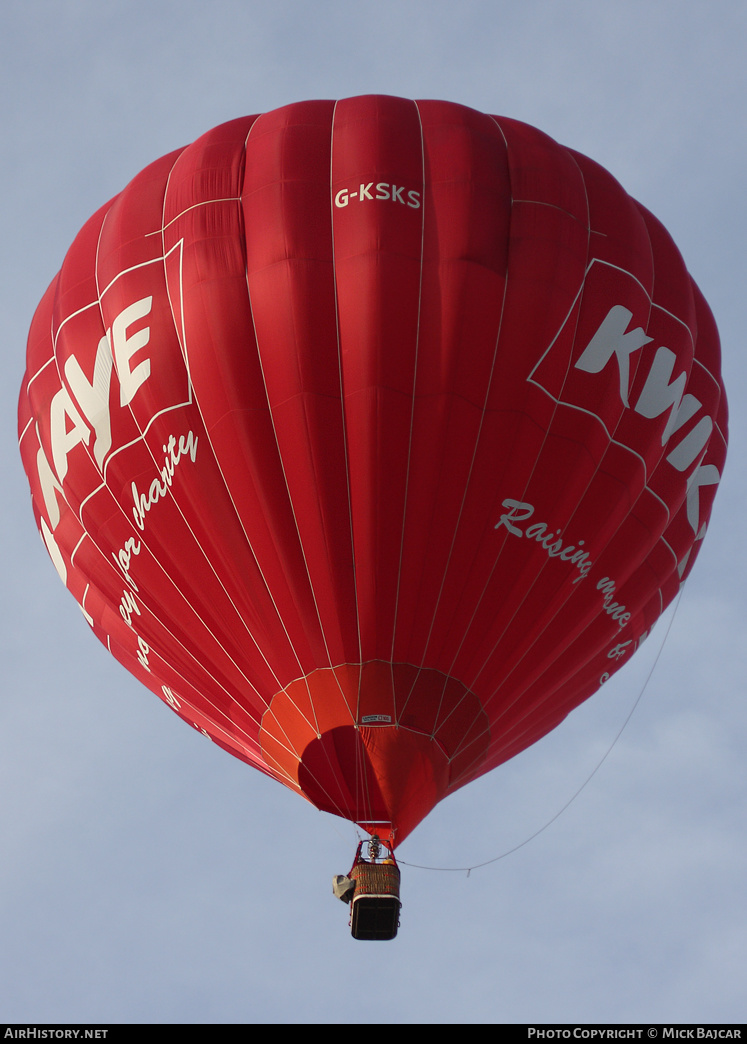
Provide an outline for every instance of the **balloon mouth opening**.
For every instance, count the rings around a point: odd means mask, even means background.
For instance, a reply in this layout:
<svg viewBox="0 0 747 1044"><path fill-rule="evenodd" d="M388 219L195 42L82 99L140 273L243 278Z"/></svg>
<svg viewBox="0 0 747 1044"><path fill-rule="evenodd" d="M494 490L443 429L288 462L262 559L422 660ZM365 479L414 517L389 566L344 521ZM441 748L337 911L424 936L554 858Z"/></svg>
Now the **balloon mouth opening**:
<svg viewBox="0 0 747 1044"><path fill-rule="evenodd" d="M284 780L318 808L351 821L398 844L449 793L465 783L483 759L490 739L487 717L477 697L460 682L436 670L380 661L318 669L276 694L262 720L261 740L264 759Z"/></svg>

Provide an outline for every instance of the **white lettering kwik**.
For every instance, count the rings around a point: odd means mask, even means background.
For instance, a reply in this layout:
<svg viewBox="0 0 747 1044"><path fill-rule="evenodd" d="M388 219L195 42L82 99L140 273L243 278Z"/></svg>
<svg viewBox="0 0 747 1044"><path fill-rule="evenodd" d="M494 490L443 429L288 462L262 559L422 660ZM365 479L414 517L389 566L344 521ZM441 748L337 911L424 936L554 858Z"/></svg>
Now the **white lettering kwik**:
<svg viewBox="0 0 747 1044"><path fill-rule="evenodd" d="M635 413L654 420L669 410L670 415L662 434L662 445L702 408L702 403L693 395L684 393L687 377L684 369L675 379L671 380L676 360L676 354L664 345L657 349L642 389L633 408ZM630 355L653 340L639 327L627 329L634 314L621 304L611 308L575 364L576 368L589 373L600 373L614 356L619 370L621 400L626 407L630 407L629 397L630 377ZM668 455L667 459L678 471L685 471L693 464L707 444L713 429L713 420L707 414Z"/></svg>
<svg viewBox="0 0 747 1044"><path fill-rule="evenodd" d="M576 368L592 373L601 372L613 356L617 359L620 378L620 395L624 405L629 406L628 396L629 378L629 356L644 345L652 341L640 327L627 331L633 313L623 306L615 305L610 310L576 363Z"/></svg>
<svg viewBox="0 0 747 1044"><path fill-rule="evenodd" d="M670 411L661 435L661 446L667 445L672 437L704 407L695 395L686 392L687 374L684 368L675 378L676 354L663 344L657 348L639 395L633 406L629 401L630 383L630 356L653 340L640 326L630 328L633 312L619 303L610 309L575 364L577 369L590 373L600 373L612 359L616 360L619 373L621 401L641 417L655 419ZM705 412L690 431L673 446L666 456L667 462L679 472L685 472L697 461L696 467L687 480L686 517L697 539L702 539L706 528L700 524L700 486L719 484L721 476L716 466L698 461L706 448L714 428L713 418ZM680 574L684 571L690 551L679 564Z"/></svg>

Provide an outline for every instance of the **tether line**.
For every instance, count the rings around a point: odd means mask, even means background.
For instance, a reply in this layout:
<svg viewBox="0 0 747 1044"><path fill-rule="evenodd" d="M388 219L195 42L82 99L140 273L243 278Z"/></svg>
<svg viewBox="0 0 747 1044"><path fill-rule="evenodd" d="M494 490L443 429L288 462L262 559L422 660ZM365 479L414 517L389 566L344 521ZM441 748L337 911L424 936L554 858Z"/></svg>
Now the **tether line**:
<svg viewBox="0 0 747 1044"><path fill-rule="evenodd" d="M631 719L642 698L660 658L669 635L681 600L682 588L680 588L671 617L655 659L631 708L609 747L595 767L584 781L566 802L544 825L518 844L497 856L483 862L469 866L455 867L439 867L410 863L398 858L399 865L420 869L444 872L464 872L468 877L472 870L483 868L509 856L527 845L552 825L568 808L572 804L594 777L611 753Z"/></svg>

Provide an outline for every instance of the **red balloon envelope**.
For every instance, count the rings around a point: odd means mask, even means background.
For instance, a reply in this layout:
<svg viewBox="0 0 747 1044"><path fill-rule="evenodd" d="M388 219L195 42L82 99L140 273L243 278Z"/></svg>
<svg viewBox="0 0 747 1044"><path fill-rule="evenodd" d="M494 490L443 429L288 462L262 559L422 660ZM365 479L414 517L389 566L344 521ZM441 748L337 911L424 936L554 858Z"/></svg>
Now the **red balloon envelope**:
<svg viewBox="0 0 747 1044"><path fill-rule="evenodd" d="M369 97L301 103L227 123L149 166L83 227L33 318L19 411L21 447L39 527L55 565L95 633L123 664L186 721L228 751L325 808L398 844L443 797L515 755L547 733L629 659L688 574L703 538L725 457L727 414L714 321L669 235L604 169L525 124L448 103Z"/></svg>

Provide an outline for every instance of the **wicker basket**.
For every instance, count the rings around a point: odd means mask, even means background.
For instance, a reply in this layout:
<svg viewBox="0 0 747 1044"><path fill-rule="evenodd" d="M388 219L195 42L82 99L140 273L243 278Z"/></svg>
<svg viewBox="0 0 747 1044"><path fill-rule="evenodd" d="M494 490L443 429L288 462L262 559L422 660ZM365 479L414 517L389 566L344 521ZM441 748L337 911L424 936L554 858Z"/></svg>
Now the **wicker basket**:
<svg viewBox="0 0 747 1044"><path fill-rule="evenodd" d="M364 940L390 940L396 936L399 923L399 916L401 905L399 898L400 873L397 865L388 863L370 863L356 862L349 876L355 881L355 891L351 906L351 930L354 938Z"/></svg>
<svg viewBox="0 0 747 1044"><path fill-rule="evenodd" d="M400 875L399 867L390 863L379 863L357 862L350 874L351 879L356 881L355 898L364 895L387 896L399 899Z"/></svg>

